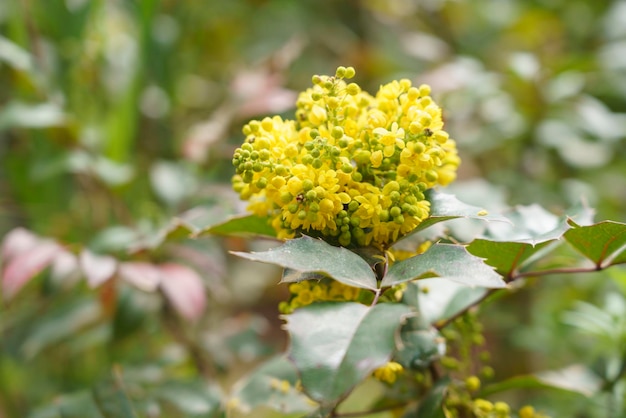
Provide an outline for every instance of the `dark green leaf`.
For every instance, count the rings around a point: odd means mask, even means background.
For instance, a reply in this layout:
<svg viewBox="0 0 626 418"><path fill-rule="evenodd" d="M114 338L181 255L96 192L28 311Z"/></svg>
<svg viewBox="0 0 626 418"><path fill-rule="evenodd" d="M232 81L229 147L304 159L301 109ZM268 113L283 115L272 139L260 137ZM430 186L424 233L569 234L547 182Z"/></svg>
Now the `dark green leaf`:
<svg viewBox="0 0 626 418"><path fill-rule="evenodd" d="M304 389L309 396L323 405L331 405L337 402L359 383L367 377L377 368L385 364L390 358L395 346L394 334L399 326L402 317L410 312L410 308L402 304L381 304L371 307L355 303L318 303L296 310L293 314L286 316L287 321L286 328L291 338L289 354L300 374Z"/></svg>
<svg viewBox="0 0 626 418"><path fill-rule="evenodd" d="M440 277L456 281L469 286L475 286L491 288L498 288L505 287L505 283L499 275L481 259L472 255L461 245L441 244L435 244L424 253L393 264L382 281L382 287L391 286L413 280L430 277Z"/></svg>
<svg viewBox="0 0 626 418"><path fill-rule="evenodd" d="M612 221L605 221L592 225L579 227L575 226L565 233L565 239L581 253L586 257L592 261L598 266L602 266L604 262L608 260L608 265L626 263L626 224Z"/></svg>
<svg viewBox="0 0 626 418"><path fill-rule="evenodd" d="M377 288L376 276L365 260L349 250L341 247L334 247L321 240L303 236L303 237L287 241L279 247L265 252L254 253L232 252L236 255L251 260L280 265L285 268L305 273L321 273L350 286L374 290ZM298 281L301 276L290 274L283 278L284 282Z"/></svg>
<svg viewBox="0 0 626 418"><path fill-rule="evenodd" d="M284 355L269 360L236 384L230 401L239 410L245 413L249 413L255 408L262 405L268 406L283 413L304 412L311 411L316 404L297 389L298 376L294 366Z"/></svg>
<svg viewBox="0 0 626 418"><path fill-rule="evenodd" d="M98 408L105 418L136 418L138 417L134 411L131 401L127 395L120 379L114 378L116 379L106 381L95 386L93 390L93 395L98 407Z"/></svg>
<svg viewBox="0 0 626 418"><path fill-rule="evenodd" d="M417 418L446 418L443 409L443 401L444 401L447 389L450 383L450 379L447 377L439 379L420 403L419 407L415 416Z"/></svg>

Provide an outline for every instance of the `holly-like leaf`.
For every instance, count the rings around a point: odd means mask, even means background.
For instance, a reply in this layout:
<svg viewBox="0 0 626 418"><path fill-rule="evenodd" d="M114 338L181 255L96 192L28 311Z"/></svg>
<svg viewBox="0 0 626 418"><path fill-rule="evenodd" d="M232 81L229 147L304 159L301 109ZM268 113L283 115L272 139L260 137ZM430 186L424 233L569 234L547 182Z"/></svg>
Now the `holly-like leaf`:
<svg viewBox="0 0 626 418"><path fill-rule="evenodd" d="M439 277L449 279L470 286L476 286L490 288L501 288L507 285L496 272L481 259L472 255L461 245L443 244L435 244L424 253L396 263L391 266L382 281L382 286L387 287L413 280L430 277Z"/></svg>
<svg viewBox="0 0 626 418"><path fill-rule="evenodd" d="M534 204L529 206L519 206L505 215L510 223L493 223L488 225L488 230L485 238L494 241L520 242L527 243L533 246L549 241L553 241L561 238L565 232L571 228L574 221L579 224L586 224L590 223L593 216L593 211L589 208L583 205L579 205L572 208L564 215L559 217L547 211L538 205Z"/></svg>
<svg viewBox="0 0 626 418"><path fill-rule="evenodd" d="M297 310L292 314L285 317L287 321L286 328L291 338L289 356L294 362L301 377L303 388L310 397L323 405L333 405L377 368L388 362L395 347L395 333L400 325L402 317L410 313L410 308L402 304L380 304L370 307L356 303L316 303Z"/></svg>
<svg viewBox="0 0 626 418"><path fill-rule="evenodd" d="M541 251L549 245L552 241L546 241L534 245L527 242L507 242L493 241L485 239L476 239L467 246L467 250L472 254L478 257L485 259L485 263L495 268L496 271L503 276L507 277L524 266L526 262L533 260L535 255Z"/></svg>
<svg viewBox="0 0 626 418"><path fill-rule="evenodd" d="M312 411L317 404L298 390L297 382L299 379L294 365L284 356L271 358L250 374L235 384L229 403L235 405L236 409L248 415L254 408L264 405L283 413L308 412Z"/></svg>
<svg viewBox="0 0 626 418"><path fill-rule="evenodd" d="M378 288L375 274L366 261L351 251L341 247L335 247L321 240L303 236L303 237L287 241L279 247L263 252L252 253L238 252L231 253L247 259L278 265L291 270L295 270L304 273L319 273L331 277L340 282L351 286L374 290ZM302 280L302 276L292 273L282 278L284 282L288 282Z"/></svg>
<svg viewBox="0 0 626 418"><path fill-rule="evenodd" d="M575 225L565 233L565 239L584 256L594 262L597 267L607 267L610 265L626 263L626 224L612 221L605 221L587 226L580 226Z"/></svg>
<svg viewBox="0 0 626 418"><path fill-rule="evenodd" d="M560 244L561 237L570 233L572 227L578 226L574 221L585 223L591 222L593 213L591 209L581 205L570 210L570 214L559 217L536 205L518 207L506 216L512 221L512 225L500 224L493 224L488 227L488 237L474 240L467 246L467 250L474 255L485 259L486 263L494 267L499 274L508 277L527 266L547 251Z"/></svg>
<svg viewBox="0 0 626 418"><path fill-rule="evenodd" d="M411 234L418 232L440 222L458 218L477 219L487 221L492 221L509 222L507 218L497 214L491 214L482 208L464 203L457 199L454 195L438 192L434 189L430 189L425 192L425 196L431 205L429 217L419 224L417 228L412 231Z"/></svg>

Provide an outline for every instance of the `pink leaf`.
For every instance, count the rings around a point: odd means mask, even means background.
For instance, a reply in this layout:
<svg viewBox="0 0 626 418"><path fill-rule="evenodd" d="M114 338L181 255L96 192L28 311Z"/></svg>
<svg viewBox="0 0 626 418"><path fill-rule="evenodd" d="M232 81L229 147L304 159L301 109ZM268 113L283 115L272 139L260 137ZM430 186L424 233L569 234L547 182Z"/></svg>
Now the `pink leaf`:
<svg viewBox="0 0 626 418"><path fill-rule="evenodd" d="M3 241L2 248L0 255L5 262L14 257L35 247L40 242L40 238L31 232L23 228L15 228L6 235Z"/></svg>
<svg viewBox="0 0 626 418"><path fill-rule="evenodd" d="M113 257L97 255L88 250L85 250L81 252L79 259L80 265L89 285L93 288L97 287L113 277L117 267L117 261Z"/></svg>
<svg viewBox="0 0 626 418"><path fill-rule="evenodd" d="M60 249L58 244L49 240L40 240L33 246L29 246L28 251L23 251L24 246L18 251L14 252L5 266L2 276L2 289L6 300L11 299L27 282L38 274L50 264ZM16 250L17 246L11 249Z"/></svg>
<svg viewBox="0 0 626 418"><path fill-rule="evenodd" d="M160 277L161 273L158 267L152 264L143 262L126 262L120 264L119 272L121 278L134 285L142 290L151 292L156 290L160 281Z"/></svg>
<svg viewBox="0 0 626 418"><path fill-rule="evenodd" d="M206 297L203 282L198 273L187 267L179 264L168 263L160 266L161 273L162 277L161 282L161 288L166 297L181 316L187 319L192 320L198 319L202 314L206 306Z"/></svg>
<svg viewBox="0 0 626 418"><path fill-rule="evenodd" d="M77 256L66 250L62 249L59 253L56 254L51 266L51 275L54 281L74 284L79 277L79 265Z"/></svg>

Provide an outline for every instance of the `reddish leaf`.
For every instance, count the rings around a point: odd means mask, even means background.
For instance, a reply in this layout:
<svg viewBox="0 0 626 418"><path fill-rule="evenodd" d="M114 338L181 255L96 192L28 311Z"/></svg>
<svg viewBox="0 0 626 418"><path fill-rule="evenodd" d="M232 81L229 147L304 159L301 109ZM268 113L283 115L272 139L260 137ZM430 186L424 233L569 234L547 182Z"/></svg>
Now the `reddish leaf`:
<svg viewBox="0 0 626 418"><path fill-rule="evenodd" d="M59 244L49 240L39 240L34 246L30 246L26 252L23 246L16 252L17 247L12 248L12 257L9 258L2 273L2 288L5 299L10 299L29 281L49 265L60 250Z"/></svg>
<svg viewBox="0 0 626 418"><path fill-rule="evenodd" d="M161 272L158 267L152 264L144 262L126 262L120 264L119 271L120 277L130 283L142 290L147 291L155 291L159 284Z"/></svg>
<svg viewBox="0 0 626 418"><path fill-rule="evenodd" d="M88 250L83 250L80 255L79 260L81 267L89 285L93 288L97 287L113 277L117 268L117 261L113 257L97 255Z"/></svg>
<svg viewBox="0 0 626 418"><path fill-rule="evenodd" d="M206 297L203 283L201 277L193 270L183 265L171 263L160 265L161 275L161 288L166 297L180 315L187 319L192 320L198 319L202 314L206 305Z"/></svg>

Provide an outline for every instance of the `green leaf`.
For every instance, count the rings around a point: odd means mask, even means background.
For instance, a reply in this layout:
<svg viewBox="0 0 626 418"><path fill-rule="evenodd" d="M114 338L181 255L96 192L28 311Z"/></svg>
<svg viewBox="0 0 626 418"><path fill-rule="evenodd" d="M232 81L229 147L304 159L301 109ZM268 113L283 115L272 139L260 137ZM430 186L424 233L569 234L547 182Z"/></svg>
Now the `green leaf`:
<svg viewBox="0 0 626 418"><path fill-rule="evenodd" d="M496 272L503 276L507 277L524 266L526 262L532 261L535 255L548 246L553 241L546 241L535 245L525 242L505 242L493 241L485 239L476 239L467 246L467 250L472 254L485 260L485 263L495 268Z"/></svg>
<svg viewBox="0 0 626 418"><path fill-rule="evenodd" d="M430 277L438 277L453 280L466 285L493 288L501 288L507 285L498 274L481 259L472 255L461 245L443 244L435 244L424 253L396 263L391 266L382 281L382 287L391 286L413 280Z"/></svg>
<svg viewBox="0 0 626 418"><path fill-rule="evenodd" d="M460 201L453 195L438 192L434 189L430 189L425 192L425 197L431 203L430 216L417 226L410 234L418 232L440 222L458 218L477 219L487 221L494 221L509 222L508 219L500 215L490 214L482 208L475 206L469 205Z"/></svg>
<svg viewBox="0 0 626 418"><path fill-rule="evenodd" d="M295 367L285 356L278 356L268 360L250 374L235 384L230 402L241 412L248 414L255 408L264 405L283 413L306 412L312 411L316 404L296 388L298 377Z"/></svg>
<svg viewBox="0 0 626 418"><path fill-rule="evenodd" d="M402 304L381 304L371 307L355 303L317 303L297 310L292 314L285 317L287 321L286 328L291 338L289 356L294 362L301 377L304 390L310 397L323 405L331 405L336 403L377 368L385 364L390 359L395 346L394 336L403 316L410 312L410 308Z"/></svg>
<svg viewBox="0 0 626 418"><path fill-rule="evenodd" d="M552 389L578 393L590 397L599 391L601 387L601 381L595 374L585 367L581 365L572 365L560 370L544 372L533 375L518 376L486 386L480 392L478 396L485 397L504 391L519 389Z"/></svg>
<svg viewBox="0 0 626 418"><path fill-rule="evenodd" d="M214 235L222 235L255 236L276 237L276 232L269 223L267 217L262 217L255 215L245 215L232 217L220 223L210 226L204 228L195 235L199 237L213 234Z"/></svg>
<svg viewBox="0 0 626 418"><path fill-rule="evenodd" d="M445 353L445 339L442 338L438 331L434 328L414 330L405 326L402 330L401 335L402 345L394 357L394 359L408 369L419 370L423 370L429 366L434 360Z"/></svg>
<svg viewBox="0 0 626 418"><path fill-rule="evenodd" d="M495 223L488 225L487 239L494 241L508 241L528 243L533 246L544 242L560 239L565 232L570 229L573 221L581 224L585 224L590 222L594 212L586 206L580 205L570 209L567 214L559 217L547 211L538 205L534 204L529 206L519 206L507 214L509 224L501 223Z"/></svg>
<svg viewBox="0 0 626 418"><path fill-rule="evenodd" d="M450 385L450 377L444 377L446 378L439 379L420 403L419 407L415 416L417 418L445 418L445 414L443 410L443 404L448 386Z"/></svg>
<svg viewBox="0 0 626 418"><path fill-rule="evenodd" d="M575 226L565 233L565 239L584 256L593 261L596 266L608 267L608 266L622 263L626 263L626 224L612 221L604 221L588 226ZM606 265L602 265L607 261Z"/></svg>
<svg viewBox="0 0 626 418"><path fill-rule="evenodd" d="M218 386L209 384L202 381L201 380L186 382L168 382L161 386L157 391L157 396L161 399L171 404L186 417L190 417L217 418L221 412L221 402L223 394Z"/></svg>
<svg viewBox="0 0 626 418"><path fill-rule="evenodd" d="M37 408L28 415L28 418L103 418L103 415L100 413L92 395L87 389L82 391L59 396L54 398L54 405Z"/></svg>
<svg viewBox="0 0 626 418"><path fill-rule="evenodd" d="M559 217L548 212L544 209L537 205L518 207L507 216L514 223L510 225L498 224L489 226L488 238L476 239L467 246L467 250L472 254L485 259L486 263L495 268L498 273L507 277L529 265L543 254L552 249L551 245L560 245L559 239L575 225L574 220L584 223L589 222L592 216L592 211L584 206L579 206L570 210L570 214Z"/></svg>
<svg viewBox="0 0 626 418"><path fill-rule="evenodd" d="M250 260L279 265L285 268L305 273L321 273L347 285L366 289L377 290L376 276L366 261L354 253L342 247L335 247L321 240L303 236L303 237L287 241L281 246L265 252L252 253L238 252L231 253ZM282 278L284 282L298 281L301 276L292 273Z"/></svg>
<svg viewBox="0 0 626 418"><path fill-rule="evenodd" d="M464 310L478 301L487 293L487 289L480 287L472 287L454 281L438 278L424 279L415 282L419 287L420 291L418 295L419 311L423 318L428 324L432 324L440 320L447 319Z"/></svg>
<svg viewBox="0 0 626 418"><path fill-rule="evenodd" d="M121 379L116 378L100 383L93 388L93 395L100 411L105 418L136 418L138 417L134 411L132 404L122 385Z"/></svg>

